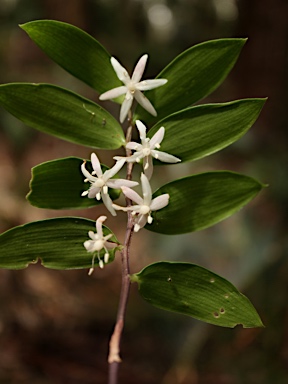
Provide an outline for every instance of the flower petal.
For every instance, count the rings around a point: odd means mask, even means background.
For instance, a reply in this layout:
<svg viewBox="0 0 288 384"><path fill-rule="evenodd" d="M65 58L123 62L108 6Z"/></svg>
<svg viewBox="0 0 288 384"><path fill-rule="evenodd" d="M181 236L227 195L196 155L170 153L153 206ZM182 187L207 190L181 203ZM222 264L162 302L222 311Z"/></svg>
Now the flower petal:
<svg viewBox="0 0 288 384"><path fill-rule="evenodd" d="M151 153L154 158L163 162L172 163L182 162L180 161L182 160L172 155L165 152L160 151L156 150L151 150Z"/></svg>
<svg viewBox="0 0 288 384"><path fill-rule="evenodd" d="M165 133L165 128L163 127L161 127L153 136L150 141L150 148L153 149L154 149L157 144L160 145L164 137Z"/></svg>
<svg viewBox="0 0 288 384"><path fill-rule="evenodd" d="M121 189L122 186L130 187L134 187L138 185L140 183L124 179L112 179L114 180L110 180L107 182L107 186L110 188L119 189Z"/></svg>
<svg viewBox="0 0 288 384"><path fill-rule="evenodd" d="M141 182L143 194L143 203L141 204L145 205L150 206L152 197L152 193L151 188L149 181L147 177L143 172L141 175Z"/></svg>
<svg viewBox="0 0 288 384"><path fill-rule="evenodd" d="M106 194L105 195L102 191L101 194L102 200L104 204L110 213L114 216L116 216L116 213L112 205L113 203L108 193Z"/></svg>
<svg viewBox="0 0 288 384"><path fill-rule="evenodd" d="M103 239L105 242L109 240L113 235L114 234L109 234L105 236L104 235Z"/></svg>
<svg viewBox="0 0 288 384"><path fill-rule="evenodd" d="M135 224L134 231L137 232L146 225L148 217L148 215L140 214L142 215L140 215L134 220Z"/></svg>
<svg viewBox="0 0 288 384"><path fill-rule="evenodd" d="M115 156L114 155L113 159L118 161L122 159L123 159L127 162L140 162L140 160L144 157L142 152L136 152L132 155L127 157Z"/></svg>
<svg viewBox="0 0 288 384"><path fill-rule="evenodd" d="M124 100L121 106L120 113L120 117L119 119L121 123L123 123L128 114L128 113L131 108L133 101L133 97L130 92L127 92Z"/></svg>
<svg viewBox="0 0 288 384"><path fill-rule="evenodd" d="M89 231L88 234L88 236L91 238L89 239L96 240L96 235L93 231Z"/></svg>
<svg viewBox="0 0 288 384"><path fill-rule="evenodd" d="M152 176L153 172L153 164L152 157L150 156L145 156L143 160L143 165L144 173L146 176L148 180L150 180Z"/></svg>
<svg viewBox="0 0 288 384"><path fill-rule="evenodd" d="M167 83L168 80L166 79L154 79L152 80L144 80L137 84L137 89L140 91L144 91L153 89L161 86Z"/></svg>
<svg viewBox="0 0 288 384"><path fill-rule="evenodd" d="M105 242L105 247L108 249L112 249L118 246L116 245L118 244L111 242Z"/></svg>
<svg viewBox="0 0 288 384"><path fill-rule="evenodd" d="M120 170L123 166L126 160L124 159L126 158L121 158L120 160L116 161L115 165L110 169L104 172L103 178L105 182L105 183L120 171Z"/></svg>
<svg viewBox="0 0 288 384"><path fill-rule="evenodd" d="M130 83L130 77L128 74L128 73L124 67L113 57L112 56L110 60L116 74L120 81L121 81L126 85L129 81Z"/></svg>
<svg viewBox="0 0 288 384"><path fill-rule="evenodd" d="M128 149L135 150L139 149L138 150L142 149L142 145L136 142L130 141L132 142L128 142L126 145L127 150Z"/></svg>
<svg viewBox="0 0 288 384"><path fill-rule="evenodd" d="M126 93L127 91L127 87L125 86L121 86L112 89L106 92L105 92L99 96L99 99L102 100L107 100L114 99Z"/></svg>
<svg viewBox="0 0 288 384"><path fill-rule="evenodd" d="M140 161L144 156L142 151L138 152L138 151L136 152L132 155L126 158L126 160L128 163L135 162L139 163Z"/></svg>
<svg viewBox="0 0 288 384"><path fill-rule="evenodd" d="M120 206L114 203L113 202L112 207L117 210L121 210L127 212L127 207Z"/></svg>
<svg viewBox="0 0 288 384"><path fill-rule="evenodd" d="M89 240L85 241L83 244L84 246L88 253L89 252L93 252L93 241Z"/></svg>
<svg viewBox="0 0 288 384"><path fill-rule="evenodd" d="M136 90L134 94L134 96L138 103L147 111L152 115L155 116L157 116L157 113L150 101L147 98L147 97L138 90Z"/></svg>
<svg viewBox="0 0 288 384"><path fill-rule="evenodd" d="M141 79L145 69L148 57L147 53L146 55L145 53L139 60L137 63L133 72L132 79L133 82L138 83Z"/></svg>
<svg viewBox="0 0 288 384"><path fill-rule="evenodd" d="M88 192L88 198L96 198L96 196L101 190L101 188L96 186L92 184L89 189Z"/></svg>
<svg viewBox="0 0 288 384"><path fill-rule="evenodd" d="M120 156L114 156L113 159L117 161L124 159L126 162L127 158L128 157Z"/></svg>
<svg viewBox="0 0 288 384"><path fill-rule="evenodd" d="M90 181L96 181L97 179L97 178L93 176L86 170L85 166L86 162L84 161L81 165L81 170L84 176Z"/></svg>
<svg viewBox="0 0 288 384"><path fill-rule="evenodd" d="M104 216L100 216L96 221L96 230L99 237L100 238L102 239L103 237L102 225L103 223L107 218L107 217L103 215Z"/></svg>
<svg viewBox="0 0 288 384"><path fill-rule="evenodd" d="M130 199L134 202L139 205L141 205L143 204L143 200L139 195L139 194L135 192L135 191L130 188L124 186L121 188L126 197Z"/></svg>
<svg viewBox="0 0 288 384"><path fill-rule="evenodd" d="M146 139L146 129L147 129L145 125L139 120L136 120L136 126L139 132L140 138L142 142Z"/></svg>
<svg viewBox="0 0 288 384"><path fill-rule="evenodd" d="M163 208L168 205L169 201L169 194L163 194L153 199L150 205L151 212L152 211L154 211L159 210Z"/></svg>
<svg viewBox="0 0 288 384"><path fill-rule="evenodd" d="M91 160L92 166L97 176L97 177L101 177L103 174L99 160L96 154L94 153L92 153L91 156Z"/></svg>
<svg viewBox="0 0 288 384"><path fill-rule="evenodd" d="M126 212L129 211L135 211L133 212L138 213L141 207L141 205L135 205L126 207L120 206L116 204L113 203L112 206L117 210L121 210Z"/></svg>

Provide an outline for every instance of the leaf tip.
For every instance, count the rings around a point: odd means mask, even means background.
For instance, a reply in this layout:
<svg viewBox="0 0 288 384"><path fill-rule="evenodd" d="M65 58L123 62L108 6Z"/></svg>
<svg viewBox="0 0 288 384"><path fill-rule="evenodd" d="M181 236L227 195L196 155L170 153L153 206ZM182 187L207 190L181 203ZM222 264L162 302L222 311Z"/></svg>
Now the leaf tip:
<svg viewBox="0 0 288 384"><path fill-rule="evenodd" d="M28 22L26 23L18 24L19 27L26 32L27 32L27 28L28 30L27 26L32 22Z"/></svg>
<svg viewBox="0 0 288 384"><path fill-rule="evenodd" d="M247 324L239 324L243 326L243 328L265 328L265 326L261 320L259 316L257 320L255 318L255 322Z"/></svg>

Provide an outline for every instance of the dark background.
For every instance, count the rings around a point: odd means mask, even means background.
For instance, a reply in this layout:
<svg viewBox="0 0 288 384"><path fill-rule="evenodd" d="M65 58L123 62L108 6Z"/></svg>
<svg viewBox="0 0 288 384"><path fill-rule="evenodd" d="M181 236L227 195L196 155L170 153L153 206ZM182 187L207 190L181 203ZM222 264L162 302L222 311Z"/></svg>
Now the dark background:
<svg viewBox="0 0 288 384"><path fill-rule="evenodd" d="M44 55L17 25L36 19L54 19L71 23L85 30L98 40L131 71L137 59L144 53L149 53L149 64L144 77L152 78L178 54L196 43L220 37L249 37L236 65L222 86L204 102L220 102L249 97L269 97L260 117L249 133L235 144L219 153L190 164L161 168L158 179L169 180L182 175L215 169L227 169L245 173L270 185L255 200L237 214L209 229L193 234L171 237L153 234L144 230L134 237L132 271L136 272L151 262L159 260L178 260L194 262L211 269L229 279L251 299L265 323L265 329L224 329L204 324L192 319L151 307L139 297L136 287L132 286L123 341L120 383L156 384L264 384L288 382L288 299L287 222L288 182L287 172L288 78L288 0L158 0L97 0L0 0L0 83L21 81L53 83L71 89L97 101L97 94L65 72ZM107 379L107 359L108 341L114 325L120 286L120 262L116 261L88 278L86 270L72 271L50 271L37 264L20 271L0 270L0 383L11 384L76 384L105 383ZM24 198L29 189L30 167L48 160L72 155L89 158L89 149L61 141L30 129L0 109L0 232L17 225L49 217L73 215L95 218L106 211L102 208L97 210L56 212L32 208ZM123 239L124 216L119 214L119 222L109 218L107 223L119 238ZM98 151L102 162L111 165L111 152ZM119 107L106 103L113 114L118 115Z"/></svg>

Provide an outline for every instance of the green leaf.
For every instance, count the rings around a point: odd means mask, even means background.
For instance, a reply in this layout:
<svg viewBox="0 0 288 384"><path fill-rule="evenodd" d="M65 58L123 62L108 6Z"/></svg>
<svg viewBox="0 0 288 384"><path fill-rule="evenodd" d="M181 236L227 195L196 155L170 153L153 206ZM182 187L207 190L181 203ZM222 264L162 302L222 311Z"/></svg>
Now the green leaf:
<svg viewBox="0 0 288 384"><path fill-rule="evenodd" d="M157 307L190 316L202 321L224 327L234 327L239 324L242 324L244 328L259 327L263 327L262 321L250 301L233 286L230 282L206 269L196 265L188 263L164 262L159 262L148 266L138 273L131 276L131 280L139 284L139 291L144 300Z"/></svg>
<svg viewBox="0 0 288 384"><path fill-rule="evenodd" d="M30 182L30 191L26 198L31 204L40 208L57 209L74 209L90 207L97 205L102 204L102 200L100 201L86 197L81 197L81 193L86 190L87 190L90 185L89 183L83 183L85 178L81 171L82 158L70 157L68 158L58 159L40 164L32 168L32 178ZM117 190L109 189L109 195L113 200L119 197L121 191ZM86 161L86 169L91 173L92 169L90 161ZM109 168L102 165L103 172Z"/></svg>
<svg viewBox="0 0 288 384"><path fill-rule="evenodd" d="M84 241L89 240L88 231L95 231L95 222L90 220L74 217L64 217L34 222L16 227L0 235L0 268L18 269L25 268L31 263L36 263L39 258L43 265L48 268L57 269L70 269L91 268L92 254L87 252L83 245ZM107 227L103 226L103 234L106 235L112 233ZM111 262L114 258L116 249L113 249L109 253ZM109 241L119 244L114 234ZM104 250L100 253L100 257L104 256ZM99 262L95 257L95 266Z"/></svg>
<svg viewBox="0 0 288 384"><path fill-rule="evenodd" d="M0 103L6 110L29 126L62 139L75 143L94 148L111 149L116 149L125 144L125 140L123 131L120 125L107 111L91 101L65 89L47 84L12 83L0 86Z"/></svg>
<svg viewBox="0 0 288 384"><path fill-rule="evenodd" d="M253 199L264 186L254 179L244 175L227 171L217 171L204 173L191 176L176 180L161 187L153 194L153 198L163 194L168 193L170 197L168 206L158 211L153 212L153 220L152 224L146 225L145 228L152 231L165 234L180 234L200 230L213 225L230 216Z"/></svg>
<svg viewBox="0 0 288 384"><path fill-rule="evenodd" d="M96 90L100 93L112 88L123 85L117 77L110 62L110 55L100 43L88 34L75 26L62 22L50 20L38 20L19 25L29 36L51 59L77 78L81 80Z"/></svg>
<svg viewBox="0 0 288 384"><path fill-rule="evenodd" d="M142 120L148 125L156 122L172 113L183 109L193 104L208 95L218 87L224 80L236 62L242 48L247 39L220 39L206 42L196 45L185 51L175 58L157 77L167 79L169 83L150 91L146 92L145 94L154 106L158 114L156 118L144 111L142 107L137 106L136 113L136 118Z"/></svg>
<svg viewBox="0 0 288 384"><path fill-rule="evenodd" d="M158 123L149 131L147 136L151 138L159 129L161 126L165 126L165 136L161 146L161 150L174 155L180 158L182 162L192 161L214 153L222 149L236 141L246 133L256 120L265 102L265 99L248 99L219 104L211 104L192 107L173 114L162 120ZM163 164L160 161L156 164Z"/></svg>

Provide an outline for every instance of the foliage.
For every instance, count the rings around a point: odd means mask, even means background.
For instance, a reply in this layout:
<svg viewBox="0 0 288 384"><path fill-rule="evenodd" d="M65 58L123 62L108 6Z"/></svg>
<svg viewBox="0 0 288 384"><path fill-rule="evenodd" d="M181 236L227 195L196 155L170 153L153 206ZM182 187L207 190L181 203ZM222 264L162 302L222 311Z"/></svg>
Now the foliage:
<svg viewBox="0 0 288 384"><path fill-rule="evenodd" d="M150 182L154 167L163 163L190 162L212 154L232 144L245 134L256 120L264 104L265 99L247 99L218 104L192 105L211 93L222 83L234 65L246 39L221 39L202 43L188 49L177 57L153 80L141 80L148 56L144 55L138 62L131 78L121 64L106 51L99 42L80 29L62 22L40 20L20 26L46 54L66 70L103 95L99 99L109 98L122 105L120 122L128 115L129 126L125 137L122 127L113 116L98 104L68 90L49 84L12 83L0 85L0 103L6 110L29 126L59 138L92 148L113 150L125 147L126 156L115 156L116 164L110 169L102 165L94 153L90 161L72 157L46 162L33 168L28 201L39 208L58 209L91 207L104 203L113 216L118 209L127 212L126 241L121 245L108 227L101 228L106 216L96 219L96 232L93 231L95 223L86 219L66 217L25 224L10 230L0 236L0 267L14 269L26 267L40 258L44 267L60 269L90 268L89 274L93 272L95 262L100 268L112 261L117 250L121 251L124 270L122 291L127 302L129 282L137 282L141 296L150 303L166 310L179 312L212 324L231 327L241 323L245 327L263 326L253 305L228 281L201 267L188 263L155 263L129 276L129 251L133 229L136 233L142 228L169 235L197 231L211 226L235 213L255 197L265 185L248 176L228 171L208 172L174 180L160 187L152 194ZM117 330L118 318L110 346L109 363L119 363L120 336ZM143 198L132 189L139 182L131 181L134 163L142 163L143 167L141 182ZM127 204L124 208L113 202L121 192L125 195ZM137 126L142 144L131 141L132 131ZM118 179L116 175L127 162L127 179ZM132 104L134 97L139 104L133 109ZM125 314L125 306L121 302L119 309ZM90 182L88 190L83 182Z"/></svg>

